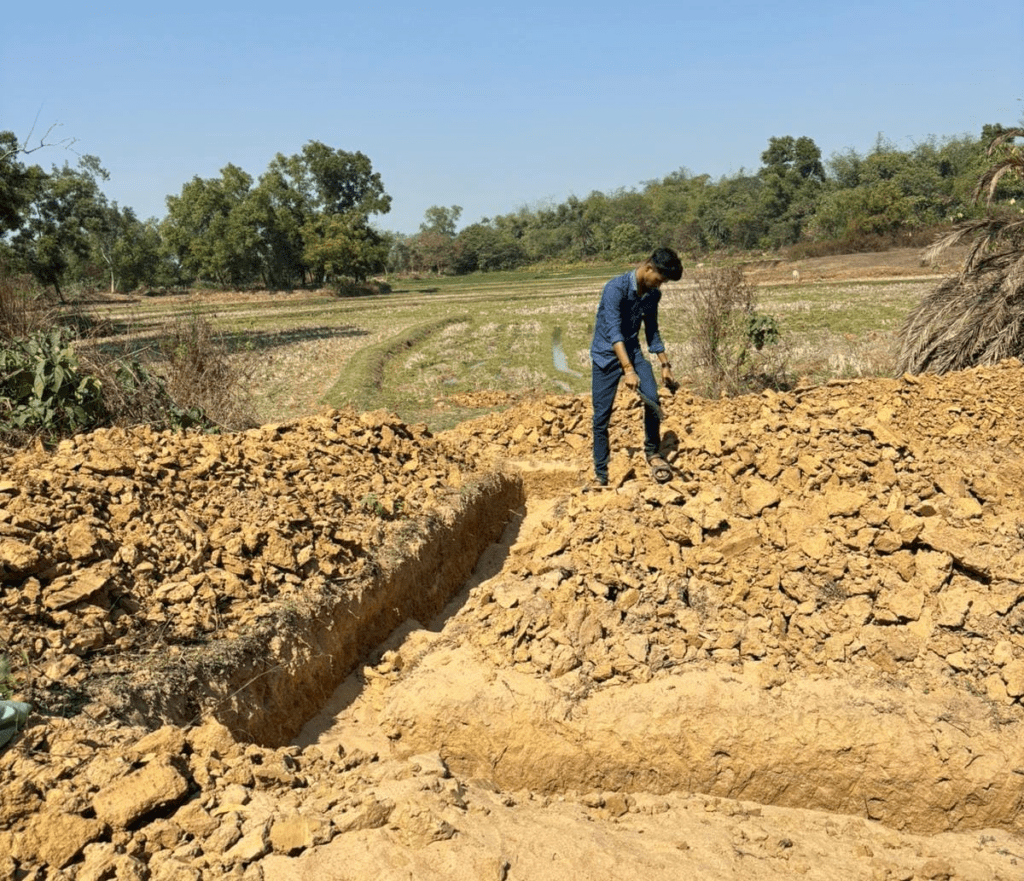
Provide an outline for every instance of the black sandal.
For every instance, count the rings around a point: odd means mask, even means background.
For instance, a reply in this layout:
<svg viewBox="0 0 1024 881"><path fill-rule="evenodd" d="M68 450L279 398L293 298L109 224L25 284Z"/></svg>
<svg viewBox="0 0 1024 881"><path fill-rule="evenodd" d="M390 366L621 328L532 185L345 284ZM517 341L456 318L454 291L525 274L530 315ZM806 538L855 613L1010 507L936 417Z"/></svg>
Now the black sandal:
<svg viewBox="0 0 1024 881"><path fill-rule="evenodd" d="M665 459L659 453L648 457L648 464L651 466L652 476L656 482L662 484L671 481L673 474L671 467Z"/></svg>

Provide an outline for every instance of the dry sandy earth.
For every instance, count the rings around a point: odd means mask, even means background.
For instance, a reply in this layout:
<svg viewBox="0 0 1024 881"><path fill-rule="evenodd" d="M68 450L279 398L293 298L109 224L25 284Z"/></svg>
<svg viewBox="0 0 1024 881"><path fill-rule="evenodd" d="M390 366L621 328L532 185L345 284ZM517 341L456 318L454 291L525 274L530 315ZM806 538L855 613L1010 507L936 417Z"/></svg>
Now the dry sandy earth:
<svg viewBox="0 0 1024 881"><path fill-rule="evenodd" d="M665 397L665 445L677 475L664 487L649 480L640 450L640 410L623 398L613 426L613 489L583 494L589 448L588 402L569 396L531 400L434 437L385 413L334 412L226 437L108 431L4 460L0 481L0 652L12 658L16 696L34 704L28 726L0 755L0 877L92 879L634 878L1011 879L1024 878L1024 440L1017 417L1024 367L1012 363L951 376L862 381L720 401Z"/></svg>

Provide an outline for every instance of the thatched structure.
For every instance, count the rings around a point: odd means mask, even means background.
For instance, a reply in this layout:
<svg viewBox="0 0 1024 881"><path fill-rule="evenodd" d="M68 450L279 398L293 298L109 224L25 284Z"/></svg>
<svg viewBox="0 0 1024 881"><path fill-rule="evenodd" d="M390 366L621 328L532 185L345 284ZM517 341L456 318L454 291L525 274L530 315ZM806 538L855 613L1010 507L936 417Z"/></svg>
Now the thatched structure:
<svg viewBox="0 0 1024 881"><path fill-rule="evenodd" d="M1024 154L1009 142L1024 135L1023 129L1006 130L990 147L990 155L1006 144L1006 155L983 176L974 194L976 201L984 194L990 209L990 216L961 223L929 249L926 260L963 241L973 243L959 275L946 279L909 314L897 338L897 375L929 372L940 373L995 363L1009 357L1024 358L1024 216L1015 205L992 213L992 201L997 183L1006 173L1015 173L1024 179Z"/></svg>

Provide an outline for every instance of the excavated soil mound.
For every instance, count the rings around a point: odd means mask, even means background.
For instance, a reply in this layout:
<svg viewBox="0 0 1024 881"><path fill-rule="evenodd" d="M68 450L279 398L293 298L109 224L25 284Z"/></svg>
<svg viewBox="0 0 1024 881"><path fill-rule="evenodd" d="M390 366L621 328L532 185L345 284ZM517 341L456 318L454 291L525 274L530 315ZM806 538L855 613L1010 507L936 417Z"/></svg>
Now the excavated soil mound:
<svg viewBox="0 0 1024 881"><path fill-rule="evenodd" d="M437 583L416 591L420 615L436 612L450 596L446 584L470 571L483 546L501 531L501 523L476 529L481 514L490 522L491 495L514 504L521 496L506 478L474 475L468 458L433 439L423 426L406 426L382 411L361 415L343 411L227 437L113 430L65 441L52 456L42 452L8 458L0 475L0 582L3 586L0 640L10 658L23 658L32 673L24 697L49 712L73 713L84 703L103 698L91 712L147 724L196 716L205 698L235 690L236 670L268 656L267 641L293 628L291 621L340 616L356 618L380 640L403 619L386 608L411 559L433 571ZM259 714L244 732L260 740L283 742L301 727L302 717L261 731ZM358 646L333 645L325 663L338 667L336 652L342 651L349 667L373 642L364 638ZM480 536L452 554L449 534L457 523L457 532L476 531ZM288 704L302 698L288 691L273 698ZM236 707L229 724L239 728L244 707ZM273 655L295 651L272 643ZM316 699L306 702L306 713L316 709Z"/></svg>
<svg viewBox="0 0 1024 881"><path fill-rule="evenodd" d="M581 494L589 459L589 406L583 398L550 397L475 420L437 438L384 414L334 413L230 437L108 431L5 461L0 477L0 639L15 671L16 695L36 707L27 727L0 755L0 876L45 878L834 878L1012 879L1024 875L1024 515L1024 448L1016 414L1024 373L1018 361L951 376L862 381L720 401L665 397L665 448L677 474L666 486L650 481L642 455L640 410L624 398L614 420L611 490Z"/></svg>

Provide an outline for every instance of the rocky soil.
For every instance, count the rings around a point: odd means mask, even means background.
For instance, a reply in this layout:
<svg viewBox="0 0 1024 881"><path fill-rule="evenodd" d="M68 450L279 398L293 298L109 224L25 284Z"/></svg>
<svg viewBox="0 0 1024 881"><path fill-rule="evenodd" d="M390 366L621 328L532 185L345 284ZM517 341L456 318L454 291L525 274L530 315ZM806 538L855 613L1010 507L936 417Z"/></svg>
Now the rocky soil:
<svg viewBox="0 0 1024 881"><path fill-rule="evenodd" d="M643 463L640 404L621 398L613 426L612 489L582 494L589 461L589 402L572 396L528 400L438 436L382 413L335 412L227 437L108 431L4 459L0 477L0 652L10 658L14 697L34 705L27 728L0 753L0 877L47 879L645 878L1016 879L1024 876L1024 446L1017 413L1024 367L1010 363L950 376L857 381L721 401L664 396L666 450L678 473L668 485L653 484Z"/></svg>

